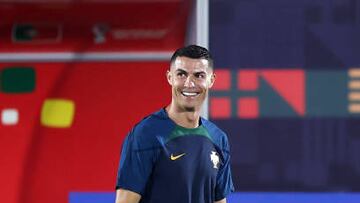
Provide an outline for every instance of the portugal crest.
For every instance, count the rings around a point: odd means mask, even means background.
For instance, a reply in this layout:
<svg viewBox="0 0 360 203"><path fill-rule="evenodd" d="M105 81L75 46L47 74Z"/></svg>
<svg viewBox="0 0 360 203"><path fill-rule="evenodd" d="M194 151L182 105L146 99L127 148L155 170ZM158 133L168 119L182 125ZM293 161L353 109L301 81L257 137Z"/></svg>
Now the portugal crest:
<svg viewBox="0 0 360 203"><path fill-rule="evenodd" d="M219 161L219 157L217 153L218 152L212 151L211 150L210 158L213 164L213 168L218 169Z"/></svg>

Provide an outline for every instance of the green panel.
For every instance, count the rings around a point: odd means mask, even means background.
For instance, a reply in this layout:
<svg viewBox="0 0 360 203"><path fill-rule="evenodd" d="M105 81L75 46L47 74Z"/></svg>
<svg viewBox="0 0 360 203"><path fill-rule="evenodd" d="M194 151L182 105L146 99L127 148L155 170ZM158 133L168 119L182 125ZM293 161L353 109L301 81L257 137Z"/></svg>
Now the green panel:
<svg viewBox="0 0 360 203"><path fill-rule="evenodd" d="M1 78L1 88L2 92L9 93L26 93L33 92L35 88L35 71L33 68L29 67L10 67L12 68L7 68L2 71Z"/></svg>
<svg viewBox="0 0 360 203"><path fill-rule="evenodd" d="M347 71L308 71L307 74L306 84L307 112L306 112L308 116L325 117L331 116L338 117L343 117L348 116L347 106L348 106L347 96L348 92L347 86L348 82Z"/></svg>
<svg viewBox="0 0 360 203"><path fill-rule="evenodd" d="M197 128L185 128L180 126L176 126L175 128L170 135L167 141L168 142L173 139L177 138L178 137L191 135L202 136L209 138L211 140L212 140L209 134L205 128L202 125Z"/></svg>
<svg viewBox="0 0 360 203"><path fill-rule="evenodd" d="M24 24L22 25L18 25L15 27L14 36L13 36L16 41L31 41L34 35L36 35L36 31L34 30L33 26Z"/></svg>

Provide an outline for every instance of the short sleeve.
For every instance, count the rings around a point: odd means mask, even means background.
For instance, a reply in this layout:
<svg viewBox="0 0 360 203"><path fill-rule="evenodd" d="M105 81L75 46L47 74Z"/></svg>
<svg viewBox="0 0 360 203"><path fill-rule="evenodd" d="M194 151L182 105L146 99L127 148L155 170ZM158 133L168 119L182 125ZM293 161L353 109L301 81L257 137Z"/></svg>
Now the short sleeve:
<svg viewBox="0 0 360 203"><path fill-rule="evenodd" d="M127 136L123 143L116 184L116 189L120 188L132 191L142 195L144 194L145 188L151 173L156 157L156 148L145 146L144 142L147 142L137 133L131 131Z"/></svg>
<svg viewBox="0 0 360 203"><path fill-rule="evenodd" d="M218 201L222 199L226 198L227 195L234 191L234 188L231 174L230 161L230 151L228 142L226 136L224 139L224 145L222 150L223 154L223 163L220 168L217 177L216 185L215 190L215 201Z"/></svg>

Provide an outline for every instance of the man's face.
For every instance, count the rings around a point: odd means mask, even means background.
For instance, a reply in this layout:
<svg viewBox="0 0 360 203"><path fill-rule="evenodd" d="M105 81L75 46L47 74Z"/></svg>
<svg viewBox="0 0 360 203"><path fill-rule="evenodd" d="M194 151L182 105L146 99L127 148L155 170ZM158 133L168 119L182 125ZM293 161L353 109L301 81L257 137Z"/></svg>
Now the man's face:
<svg viewBox="0 0 360 203"><path fill-rule="evenodd" d="M215 78L212 70L209 66L209 61L205 59L194 59L186 57L177 57L175 61L171 64L171 68L167 73L167 78L169 83L172 87L172 97L173 101L178 109L185 111L191 111L200 110L202 104L206 97L208 93L209 88L213 85Z"/></svg>

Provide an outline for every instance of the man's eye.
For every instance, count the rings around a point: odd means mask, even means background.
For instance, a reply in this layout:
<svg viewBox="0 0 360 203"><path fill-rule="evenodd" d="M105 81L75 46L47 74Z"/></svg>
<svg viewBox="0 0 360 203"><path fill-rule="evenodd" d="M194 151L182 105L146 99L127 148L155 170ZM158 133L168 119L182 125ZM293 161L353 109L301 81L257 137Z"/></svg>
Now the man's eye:
<svg viewBox="0 0 360 203"><path fill-rule="evenodd" d="M184 73L178 73L177 76L182 77L186 76L186 74Z"/></svg>
<svg viewBox="0 0 360 203"><path fill-rule="evenodd" d="M195 78L205 78L205 74L199 73L194 75L197 77Z"/></svg>

